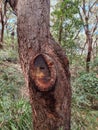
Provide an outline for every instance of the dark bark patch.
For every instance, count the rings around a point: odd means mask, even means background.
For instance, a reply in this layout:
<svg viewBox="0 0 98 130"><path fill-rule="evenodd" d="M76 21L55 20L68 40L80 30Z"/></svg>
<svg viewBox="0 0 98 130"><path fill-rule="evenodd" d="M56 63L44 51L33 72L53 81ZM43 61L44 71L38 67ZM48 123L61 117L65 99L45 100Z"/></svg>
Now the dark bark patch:
<svg viewBox="0 0 98 130"><path fill-rule="evenodd" d="M30 74L32 79L37 87L40 91L49 91L51 87L52 88L54 86L56 79L56 69L52 58L49 56L45 54L38 54L38 55L34 57L31 61L30 68Z"/></svg>

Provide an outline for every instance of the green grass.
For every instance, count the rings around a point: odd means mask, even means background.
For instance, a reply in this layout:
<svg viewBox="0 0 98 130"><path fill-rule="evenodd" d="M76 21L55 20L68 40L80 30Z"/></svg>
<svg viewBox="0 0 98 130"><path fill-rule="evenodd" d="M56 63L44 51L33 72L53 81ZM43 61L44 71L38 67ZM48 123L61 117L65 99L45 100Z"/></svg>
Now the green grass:
<svg viewBox="0 0 98 130"><path fill-rule="evenodd" d="M10 49L3 49L5 50L0 50L0 130L32 130L32 118L31 109L28 98L26 100L25 98L21 96L21 91L19 90L23 90L25 85L23 76L19 65L17 61L16 55L14 56L13 54L17 52L14 52L14 50L10 52ZM10 58L10 62L9 60Z"/></svg>

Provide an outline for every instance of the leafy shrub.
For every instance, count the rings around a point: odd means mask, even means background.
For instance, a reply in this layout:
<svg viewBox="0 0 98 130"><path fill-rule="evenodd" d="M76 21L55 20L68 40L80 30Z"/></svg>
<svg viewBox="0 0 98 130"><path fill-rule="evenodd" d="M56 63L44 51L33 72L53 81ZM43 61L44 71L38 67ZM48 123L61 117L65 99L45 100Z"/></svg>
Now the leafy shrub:
<svg viewBox="0 0 98 130"><path fill-rule="evenodd" d="M85 105L89 106L92 105L92 100L97 100L98 98L97 93L98 95L98 78L96 73L85 73L87 74L82 74L75 83L76 85L76 90L75 90L77 95L81 98L79 98L79 103L82 103L83 100L85 100Z"/></svg>
<svg viewBox="0 0 98 130"><path fill-rule="evenodd" d="M98 125L97 121L98 117L98 111L96 111L93 109L92 108L93 105L96 105L96 101L98 104L98 80L97 73L96 73L90 72L92 73L81 73L79 77L80 78L76 78L75 81L72 86L73 90L72 107L72 130L94 130L92 129L96 130L98 129Z"/></svg>

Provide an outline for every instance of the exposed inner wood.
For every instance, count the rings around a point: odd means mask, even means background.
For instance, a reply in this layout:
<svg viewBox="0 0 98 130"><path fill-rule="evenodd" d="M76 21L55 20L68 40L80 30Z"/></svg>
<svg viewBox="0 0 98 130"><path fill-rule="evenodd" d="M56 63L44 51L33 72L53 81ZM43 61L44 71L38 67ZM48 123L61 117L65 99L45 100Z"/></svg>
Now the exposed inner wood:
<svg viewBox="0 0 98 130"><path fill-rule="evenodd" d="M54 86L56 79L56 69L54 64L52 58L51 59L48 55L44 54L40 54L36 56L31 62L31 67L30 69L31 73L31 77L37 87L40 91L46 91L50 90L50 88L54 87Z"/></svg>

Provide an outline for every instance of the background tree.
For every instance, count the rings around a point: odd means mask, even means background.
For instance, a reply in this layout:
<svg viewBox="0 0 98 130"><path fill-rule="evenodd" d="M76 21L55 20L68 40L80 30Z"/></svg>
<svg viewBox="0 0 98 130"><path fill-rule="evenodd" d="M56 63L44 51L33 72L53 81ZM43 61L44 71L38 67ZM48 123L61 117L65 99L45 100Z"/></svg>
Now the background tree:
<svg viewBox="0 0 98 130"><path fill-rule="evenodd" d="M6 37L9 37L9 34L10 36L12 32L15 33L16 36L16 30L15 32L16 28L16 23L15 24L16 21L15 12L16 11L13 12L8 4L7 5L8 1L6 0L1 0L0 3L0 26L1 24L0 33L0 43L1 49L3 47L5 40L4 42L4 37L8 36ZM14 23L13 21L14 21L15 21ZM5 35L4 34L5 32Z"/></svg>
<svg viewBox="0 0 98 130"><path fill-rule="evenodd" d="M4 35L4 25L5 27L4 16L5 14L3 13L5 13L3 9L4 9L4 4L3 4L2 0L0 0L0 21L1 25L0 36L0 48L2 48L3 39Z"/></svg>
<svg viewBox="0 0 98 130"><path fill-rule="evenodd" d="M97 4L97 0L90 2L85 1L87 0L83 0L82 3L82 4L79 9L79 13L81 20L83 24L83 28L85 33L86 39L86 43L85 41L84 47L84 49L86 45L88 49L87 50L86 65L86 71L88 72L90 71L90 67L89 63L90 65L93 50L93 46L95 46L97 38L95 33L96 33L98 25L98 15L97 13L98 9Z"/></svg>

